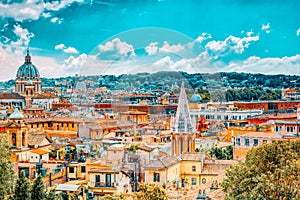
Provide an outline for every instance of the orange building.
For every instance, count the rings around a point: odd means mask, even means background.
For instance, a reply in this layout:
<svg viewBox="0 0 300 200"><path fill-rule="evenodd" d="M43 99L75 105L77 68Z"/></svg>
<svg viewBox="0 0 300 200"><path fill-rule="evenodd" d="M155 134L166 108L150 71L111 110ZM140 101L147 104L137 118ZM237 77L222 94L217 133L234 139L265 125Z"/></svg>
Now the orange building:
<svg viewBox="0 0 300 200"><path fill-rule="evenodd" d="M292 110L292 109L296 110L298 106L299 104L300 106L300 101L260 101L256 102L234 102L234 106L240 110Z"/></svg>

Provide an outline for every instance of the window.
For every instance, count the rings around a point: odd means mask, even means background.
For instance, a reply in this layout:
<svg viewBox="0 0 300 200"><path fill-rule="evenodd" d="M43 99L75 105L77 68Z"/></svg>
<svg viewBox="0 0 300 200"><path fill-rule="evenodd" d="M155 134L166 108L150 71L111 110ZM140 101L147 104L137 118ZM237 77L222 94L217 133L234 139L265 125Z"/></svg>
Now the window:
<svg viewBox="0 0 300 200"><path fill-rule="evenodd" d="M254 139L253 142L254 140L253 146L258 146L258 139Z"/></svg>
<svg viewBox="0 0 300 200"><path fill-rule="evenodd" d="M69 167L69 173L74 173L74 167Z"/></svg>
<svg viewBox="0 0 300 200"><path fill-rule="evenodd" d="M191 180L191 184L194 185L196 185L197 181L197 178L192 178Z"/></svg>
<svg viewBox="0 0 300 200"><path fill-rule="evenodd" d="M240 146L240 138L236 138L236 145L239 146Z"/></svg>
<svg viewBox="0 0 300 200"><path fill-rule="evenodd" d="M204 177L202 180L202 184L205 184L206 183L206 179Z"/></svg>
<svg viewBox="0 0 300 200"><path fill-rule="evenodd" d="M85 166L81 166L81 173L85 173L86 171L86 167Z"/></svg>
<svg viewBox="0 0 300 200"><path fill-rule="evenodd" d="M249 146L249 139L245 139L245 146Z"/></svg>
<svg viewBox="0 0 300 200"><path fill-rule="evenodd" d="M196 166L192 166L192 171L195 172L196 172Z"/></svg>
<svg viewBox="0 0 300 200"><path fill-rule="evenodd" d="M100 184L100 175L95 175L95 182L99 184Z"/></svg>
<svg viewBox="0 0 300 200"><path fill-rule="evenodd" d="M160 174L155 172L154 175L154 182L160 182Z"/></svg>

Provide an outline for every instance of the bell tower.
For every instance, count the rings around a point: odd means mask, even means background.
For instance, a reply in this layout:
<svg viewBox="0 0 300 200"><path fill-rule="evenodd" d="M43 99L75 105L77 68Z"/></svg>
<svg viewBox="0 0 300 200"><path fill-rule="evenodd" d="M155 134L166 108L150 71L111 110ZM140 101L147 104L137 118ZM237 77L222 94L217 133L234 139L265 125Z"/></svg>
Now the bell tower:
<svg viewBox="0 0 300 200"><path fill-rule="evenodd" d="M178 105L177 109L176 116L171 118L171 124L172 146L172 155L174 156L178 156L182 154L183 153L190 152L194 152L195 150L195 125L192 120L190 116L190 114L188 102L185 90L184 83L183 81L181 87L181 88Z"/></svg>
<svg viewBox="0 0 300 200"><path fill-rule="evenodd" d="M8 136L9 146L15 148L20 149L28 147L28 143L27 139L28 135L27 126L25 123L25 119L22 113L21 113L17 107L13 110L15 111L8 117L8 122L7 126L8 132Z"/></svg>

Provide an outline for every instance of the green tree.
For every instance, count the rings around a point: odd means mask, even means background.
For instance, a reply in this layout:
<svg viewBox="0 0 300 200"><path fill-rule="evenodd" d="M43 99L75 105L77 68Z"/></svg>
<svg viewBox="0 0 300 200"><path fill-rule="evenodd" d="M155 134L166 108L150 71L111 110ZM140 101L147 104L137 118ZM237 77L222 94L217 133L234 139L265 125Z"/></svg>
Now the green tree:
<svg viewBox="0 0 300 200"><path fill-rule="evenodd" d="M22 170L20 173L20 177L17 179L15 187L15 192L14 199L17 200L30 200L31 195L30 190L30 184L29 179L25 176L25 172Z"/></svg>
<svg viewBox="0 0 300 200"><path fill-rule="evenodd" d="M115 194L111 195L106 195L102 197L101 196L99 200L125 200L126 199L124 195L125 194Z"/></svg>
<svg viewBox="0 0 300 200"><path fill-rule="evenodd" d="M252 148L247 154L245 162L241 162L236 165L229 168L226 173L226 177L221 184L226 195L225 199L293 199L300 199L300 192L299 188L300 182L300 141L274 141L269 144L264 144L256 148Z"/></svg>
<svg viewBox="0 0 300 200"><path fill-rule="evenodd" d="M0 199L4 199L4 197L8 194L9 194L12 189L14 184L15 174L13 168L13 166L11 160L11 155L8 149L7 141L5 136L4 135L0 135L0 178L1 182L0 187Z"/></svg>
<svg viewBox="0 0 300 200"><path fill-rule="evenodd" d="M209 152L208 152L211 157L214 157L219 160L229 160L233 159L233 146L231 145L229 146L224 147L226 148L222 148L215 146L210 149Z"/></svg>
<svg viewBox="0 0 300 200"><path fill-rule="evenodd" d="M45 199L50 200L57 200L57 198L54 191L52 190L47 194L47 198Z"/></svg>
<svg viewBox="0 0 300 200"><path fill-rule="evenodd" d="M141 183L143 184L139 184L139 191L134 194L134 198L135 200L139 199L146 200L166 200L168 199L166 191L163 185L150 183Z"/></svg>
<svg viewBox="0 0 300 200"><path fill-rule="evenodd" d="M46 197L46 195L43 181L41 175L38 175L37 179L36 177L32 186L31 195L31 200L44 200Z"/></svg>

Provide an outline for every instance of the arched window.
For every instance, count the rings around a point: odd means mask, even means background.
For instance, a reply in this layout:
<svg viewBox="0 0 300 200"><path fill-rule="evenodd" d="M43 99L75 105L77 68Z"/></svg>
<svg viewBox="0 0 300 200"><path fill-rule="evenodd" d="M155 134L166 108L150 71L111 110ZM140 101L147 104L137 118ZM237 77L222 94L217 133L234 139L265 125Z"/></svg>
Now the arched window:
<svg viewBox="0 0 300 200"><path fill-rule="evenodd" d="M22 146L26 146L26 142L25 144L26 138L26 133L22 133Z"/></svg>
<svg viewBox="0 0 300 200"><path fill-rule="evenodd" d="M12 146L16 146L16 133L12 133L12 139L11 137L12 141Z"/></svg>

